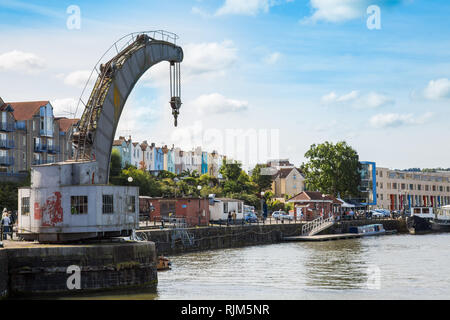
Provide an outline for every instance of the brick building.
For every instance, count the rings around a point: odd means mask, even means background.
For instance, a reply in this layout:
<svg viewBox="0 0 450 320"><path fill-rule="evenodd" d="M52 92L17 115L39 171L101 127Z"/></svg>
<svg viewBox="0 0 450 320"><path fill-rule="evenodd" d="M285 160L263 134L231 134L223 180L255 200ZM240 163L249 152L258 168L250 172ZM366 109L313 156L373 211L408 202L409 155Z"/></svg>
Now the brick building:
<svg viewBox="0 0 450 320"><path fill-rule="evenodd" d="M170 198L172 199L164 198L160 198L140 197L140 208L141 216L148 213L150 217L150 221L161 221L161 219L168 221L173 218L183 218L189 227L200 225L208 225L210 220L209 200L204 198ZM153 206L153 211L148 209Z"/></svg>

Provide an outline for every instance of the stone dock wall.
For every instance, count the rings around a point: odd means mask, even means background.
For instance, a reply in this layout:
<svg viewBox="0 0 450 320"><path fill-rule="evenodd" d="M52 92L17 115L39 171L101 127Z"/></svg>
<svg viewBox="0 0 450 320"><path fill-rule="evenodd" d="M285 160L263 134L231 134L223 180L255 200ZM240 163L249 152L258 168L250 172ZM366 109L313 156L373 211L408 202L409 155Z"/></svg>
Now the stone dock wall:
<svg viewBox="0 0 450 320"><path fill-rule="evenodd" d="M138 243L119 243L76 245L67 245L51 246L35 244L29 247L12 247L0 250L0 264L2 264L2 278L6 275L9 279L0 278L0 291L5 292L5 285L10 297L28 296L41 297L48 295L62 295L122 289L147 288L156 287L157 282L156 257L155 243L149 242L140 242ZM79 270L78 277L73 270Z"/></svg>
<svg viewBox="0 0 450 320"><path fill-rule="evenodd" d="M7 270L8 270L8 260L6 252L4 249L0 249L0 299L5 298L8 294L8 284L9 278Z"/></svg>
<svg viewBox="0 0 450 320"><path fill-rule="evenodd" d="M197 251L231 248L256 245L271 244L281 242L284 236L300 235L302 224L285 223L276 225L249 225L224 227L226 226L179 229L168 229L136 232L138 235L155 243L158 255L171 255Z"/></svg>
<svg viewBox="0 0 450 320"><path fill-rule="evenodd" d="M231 248L278 243L282 242L283 237L301 235L302 223L290 223L281 224L261 225L228 226L178 229L169 229L142 231L137 232L138 236L156 243L156 250L158 255L172 255L198 251ZM404 221L396 220L355 220L339 222L320 234L339 233L347 233L349 227L377 223L383 223L385 230L396 230L400 233L407 232Z"/></svg>

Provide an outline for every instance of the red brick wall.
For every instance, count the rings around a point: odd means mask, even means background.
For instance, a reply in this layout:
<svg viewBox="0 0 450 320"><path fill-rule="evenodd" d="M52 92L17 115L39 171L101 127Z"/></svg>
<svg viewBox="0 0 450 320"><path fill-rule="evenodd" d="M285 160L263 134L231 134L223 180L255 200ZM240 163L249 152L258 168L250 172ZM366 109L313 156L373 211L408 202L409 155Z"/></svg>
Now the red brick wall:
<svg viewBox="0 0 450 320"><path fill-rule="evenodd" d="M150 201L155 209L150 215L151 221L160 221L161 213L161 202L176 201L175 206L175 211L171 217L175 217L180 218L182 217L186 219L186 223L190 226L203 225L208 225L210 216L209 207L209 199L189 198L186 199L154 199L150 200ZM203 216L203 210L205 210L205 216Z"/></svg>

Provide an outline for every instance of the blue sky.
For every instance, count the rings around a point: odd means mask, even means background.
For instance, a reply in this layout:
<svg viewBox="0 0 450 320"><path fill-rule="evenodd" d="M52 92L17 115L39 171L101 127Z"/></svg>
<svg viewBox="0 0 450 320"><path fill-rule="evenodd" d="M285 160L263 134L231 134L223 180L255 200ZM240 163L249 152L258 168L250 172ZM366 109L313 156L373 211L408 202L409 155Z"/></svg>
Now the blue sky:
<svg viewBox="0 0 450 320"><path fill-rule="evenodd" d="M182 63L183 101L178 129L174 130L168 103L167 65L160 64L145 73L130 96L117 134L131 134L135 139L177 145L186 149L199 145L233 155L246 163L249 155L226 149L223 139L207 139L211 132L224 136L227 129L279 130L279 157L288 158L298 165L304 160L303 155L312 143L345 140L359 152L361 159L375 161L381 166L394 168L450 166L450 149L445 146L450 132L448 124L450 95L450 5L447 1L401 0L270 0L98 1L0 1L0 95L5 101L36 100L50 99L57 115L75 111L73 104L80 95L86 76L106 49L120 37L134 31L163 29L179 34L186 60ZM66 11L71 4L81 9L81 29L71 31L65 26L69 15ZM366 23L369 16L366 12L369 5L378 5L381 13L381 29L369 30Z"/></svg>

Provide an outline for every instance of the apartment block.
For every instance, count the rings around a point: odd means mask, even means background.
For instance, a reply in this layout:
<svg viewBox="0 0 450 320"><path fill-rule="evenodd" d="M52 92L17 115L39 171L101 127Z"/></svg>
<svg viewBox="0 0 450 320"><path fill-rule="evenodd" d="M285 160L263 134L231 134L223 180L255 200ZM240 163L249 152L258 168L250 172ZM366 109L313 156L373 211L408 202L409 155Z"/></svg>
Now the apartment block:
<svg viewBox="0 0 450 320"><path fill-rule="evenodd" d="M413 171L391 170L387 168L377 168L376 173L377 207L392 210L400 210L411 207L418 206L438 207L450 204L450 172L429 172Z"/></svg>
<svg viewBox="0 0 450 320"><path fill-rule="evenodd" d="M0 97L0 176L18 176L22 175L28 171L32 165L36 165L64 161L68 159L72 156L72 148L69 140L70 134L79 119L55 118L53 114L53 108L49 101L11 102L4 102Z"/></svg>

